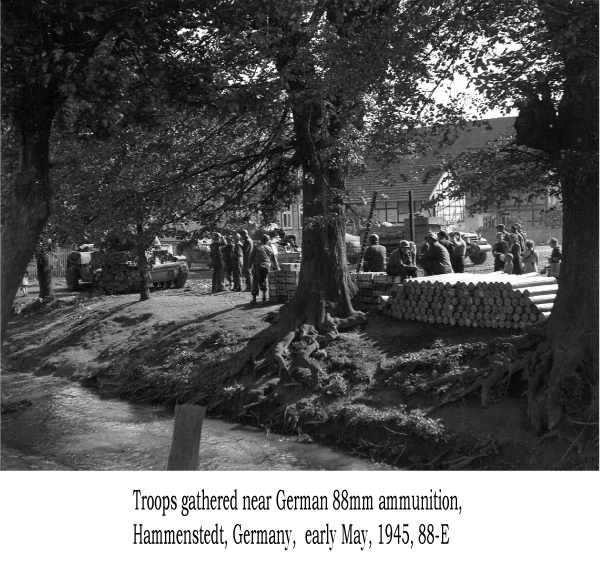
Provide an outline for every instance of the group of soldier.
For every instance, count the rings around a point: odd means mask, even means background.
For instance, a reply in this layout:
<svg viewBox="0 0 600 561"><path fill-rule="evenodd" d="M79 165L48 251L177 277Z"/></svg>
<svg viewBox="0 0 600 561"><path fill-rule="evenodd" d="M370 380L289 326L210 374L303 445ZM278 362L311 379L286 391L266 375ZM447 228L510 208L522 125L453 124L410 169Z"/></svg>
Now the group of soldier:
<svg viewBox="0 0 600 561"><path fill-rule="evenodd" d="M535 243L527 238L526 234L519 223L511 225L511 231L507 233L505 225L501 224L497 225L497 239L492 250L494 258L494 270L517 275L527 273L538 272L539 257L535 249ZM558 277L558 266L562 258L562 254L557 238L551 238L547 243L551 246L552 250L549 262L550 274Z"/></svg>
<svg viewBox="0 0 600 561"><path fill-rule="evenodd" d="M445 274L456 272L460 273L464 272L466 251L466 243L458 232L448 233L442 230L436 233L431 231L427 232L420 256L417 256L416 246L413 241L401 240L398 249L391 253L389 260L386 260L386 248L379 244L379 237L373 233L369 238L370 245L365 252L362 269L366 272L384 272L391 276L398 276L403 280L417 277L417 260L427 276Z"/></svg>
<svg viewBox="0 0 600 561"><path fill-rule="evenodd" d="M279 270L276 254L269 235L263 234L257 244L250 238L247 230L241 230L236 233L225 237L219 233L215 233L210 248L210 255L213 267L212 284L211 293L218 293L227 290L224 285L225 278L229 284L229 290L242 292L242 278L245 282L245 291L252 293L253 298L251 303L255 305L260 290L264 302L266 297L268 273L272 263L275 270Z"/></svg>
<svg viewBox="0 0 600 561"><path fill-rule="evenodd" d="M375 233L369 237L370 245L365 252L363 266L365 272L385 272L391 276L399 276L401 280L417 277L417 262L428 276L464 272L467 245L458 232L448 233L441 230L436 233L429 231L426 235L420 256L417 256L416 245L411 241L401 240L398 249L392 253L386 263L386 248L379 244L379 238ZM516 223L511 226L511 231L507 233L505 224L497 225L497 240L492 249L494 260L494 270L517 275L538 271L539 258L533 241L528 239L520 224ZM547 242L552 248L549 264L550 272L553 276L558 276L558 266L562 258L561 250L556 238L552 238Z"/></svg>

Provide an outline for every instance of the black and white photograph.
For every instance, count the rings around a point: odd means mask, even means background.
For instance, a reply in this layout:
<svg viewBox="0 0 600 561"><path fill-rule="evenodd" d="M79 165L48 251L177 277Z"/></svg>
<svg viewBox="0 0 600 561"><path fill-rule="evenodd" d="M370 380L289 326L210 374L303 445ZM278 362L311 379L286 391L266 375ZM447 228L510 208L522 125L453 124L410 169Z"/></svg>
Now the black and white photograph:
<svg viewBox="0 0 600 561"><path fill-rule="evenodd" d="M555 546L525 541L529 492L537 530L548 513L599 498L598 159L598 0L2 0L2 43L0 479L3 491L2 527L14 529L31 495L62 504L65 521L107 523L105 551L157 559L164 545L203 547L194 555L313 555L398 557L409 551L423 559L479 553L492 524L516 515L511 531L527 553L577 555L593 536L574 545L567 531ZM7 540L12 554L24 546L17 531ZM589 527L583 507L568 527ZM467 534L476 535L470 546L458 546ZM48 525L48 540L63 540ZM36 515L55 517L46 505ZM505 542L496 553L515 553Z"/></svg>

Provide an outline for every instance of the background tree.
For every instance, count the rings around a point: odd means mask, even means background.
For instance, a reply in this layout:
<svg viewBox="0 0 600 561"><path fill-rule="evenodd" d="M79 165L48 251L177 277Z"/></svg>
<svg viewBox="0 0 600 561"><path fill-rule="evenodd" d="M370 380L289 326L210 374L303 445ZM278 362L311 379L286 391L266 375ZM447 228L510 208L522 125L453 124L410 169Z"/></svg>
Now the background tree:
<svg viewBox="0 0 600 561"><path fill-rule="evenodd" d="M201 223L206 231L233 222L243 223L260 210L288 203L296 191L285 148L272 141L269 131L261 130L254 120L242 115L223 115L213 109L163 107L155 111L156 125L149 128L144 124L132 123L111 134L109 142L96 136L81 120L81 108L70 111L71 119L65 119L53 136L51 154L51 179L56 186L49 223L53 225L55 238L62 244L93 242L100 248L111 249L115 241L135 254L140 270L140 299L149 298L146 274L150 266L145 258L156 237L185 235L185 224Z"/></svg>
<svg viewBox="0 0 600 561"><path fill-rule="evenodd" d="M186 37L181 31L186 27L195 27L193 22L202 7L197 3L175 0L160 2L144 1L128 4L111 0L99 3L88 0L52 0L41 3L8 0L2 3L2 105L3 127L13 130L18 154L18 165L14 181L4 191L2 238L1 303L2 307L1 332L3 340L14 296L49 214L52 191L49 163L49 146L53 123L58 113L68 100L94 98L89 117L95 119L97 135L107 131L117 122L148 119L157 100L145 87L138 87L134 95L116 109L114 93L121 86L123 61L139 61L136 77L139 86L161 84L161 71L166 72L170 53L176 52ZM192 81L204 76L199 72ZM194 4L194 12L188 8Z"/></svg>

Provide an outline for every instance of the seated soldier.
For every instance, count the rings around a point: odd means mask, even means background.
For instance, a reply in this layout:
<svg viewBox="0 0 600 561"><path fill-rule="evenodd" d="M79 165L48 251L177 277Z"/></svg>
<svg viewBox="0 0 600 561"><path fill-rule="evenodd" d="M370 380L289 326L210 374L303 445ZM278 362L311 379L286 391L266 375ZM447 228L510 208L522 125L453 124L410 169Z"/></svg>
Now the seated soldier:
<svg viewBox="0 0 600 561"><path fill-rule="evenodd" d="M370 245L365 251L364 255L363 272L384 272L386 265L386 248L379 244L379 235L373 234L368 237Z"/></svg>
<svg viewBox="0 0 600 561"><path fill-rule="evenodd" d="M399 244L399 248L391 253L386 269L386 273L391 276L400 276L402 282L407 278L417 278L417 267L415 263L415 258L414 254L411 250L411 246L409 242L403 239Z"/></svg>

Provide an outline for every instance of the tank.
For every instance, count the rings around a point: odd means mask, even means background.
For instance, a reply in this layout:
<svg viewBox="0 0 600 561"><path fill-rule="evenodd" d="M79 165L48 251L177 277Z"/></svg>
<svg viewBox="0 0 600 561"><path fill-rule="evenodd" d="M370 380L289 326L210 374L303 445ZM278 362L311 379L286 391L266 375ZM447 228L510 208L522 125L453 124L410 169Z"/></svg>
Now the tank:
<svg viewBox="0 0 600 561"><path fill-rule="evenodd" d="M93 283L105 288L110 284L110 291L123 291L136 289L139 284L138 269L129 252L108 252L101 255L99 251L95 251L93 246L86 246L86 251L74 251L67 257L67 267L65 275L67 287L71 290L79 290L80 283L89 284ZM189 269L185 256L176 256L170 255L165 262L153 265L148 278L149 282L156 287L161 286L168 288L184 288L189 274Z"/></svg>

